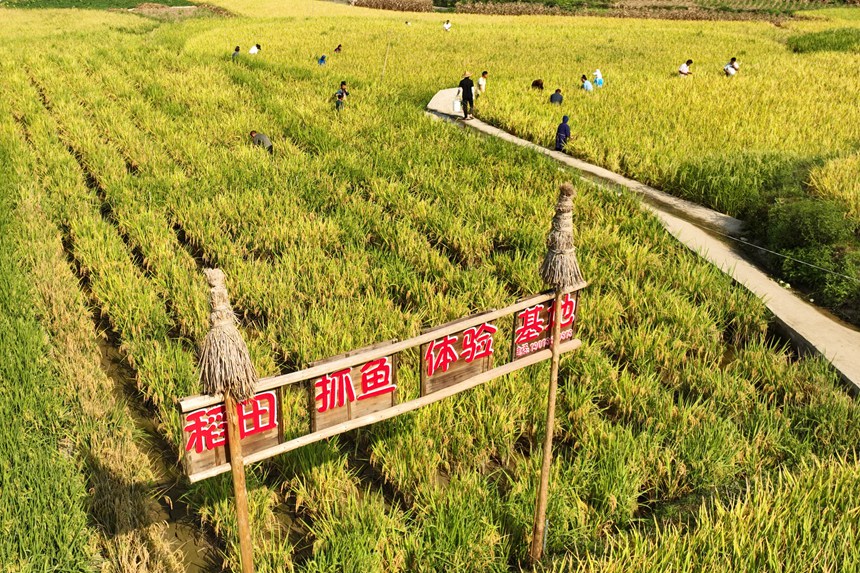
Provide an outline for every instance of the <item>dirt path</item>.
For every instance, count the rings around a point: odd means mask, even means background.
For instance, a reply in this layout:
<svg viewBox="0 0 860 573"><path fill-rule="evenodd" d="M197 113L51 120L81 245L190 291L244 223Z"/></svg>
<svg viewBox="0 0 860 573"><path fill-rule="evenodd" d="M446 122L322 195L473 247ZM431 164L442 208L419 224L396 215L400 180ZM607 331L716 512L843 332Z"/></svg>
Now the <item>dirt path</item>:
<svg viewBox="0 0 860 573"><path fill-rule="evenodd" d="M776 321L799 348L822 355L830 361L843 380L856 390L860 390L860 332L830 316L777 283L768 275L749 262L738 249L710 233L706 229L730 236L737 236L743 227L741 221L667 194L613 172L577 159L564 153L544 148L473 118L461 124L488 135L494 136L517 145L535 150L579 171L583 179L605 185L609 184L624 187L641 195L646 200L642 205L656 215L667 230L683 244L716 266L761 299L775 316ZM457 88L439 91L426 106L429 113L444 119L455 120L460 117L452 113Z"/></svg>

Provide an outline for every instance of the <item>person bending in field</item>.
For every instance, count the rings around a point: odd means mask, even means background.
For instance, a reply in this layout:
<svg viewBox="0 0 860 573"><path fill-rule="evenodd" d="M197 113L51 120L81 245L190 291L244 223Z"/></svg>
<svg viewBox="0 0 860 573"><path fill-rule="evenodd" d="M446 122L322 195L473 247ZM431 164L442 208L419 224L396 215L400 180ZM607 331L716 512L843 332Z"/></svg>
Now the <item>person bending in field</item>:
<svg viewBox="0 0 860 573"><path fill-rule="evenodd" d="M561 105L563 102L563 96L560 88L557 88L554 93L550 96L549 100L551 104Z"/></svg>
<svg viewBox="0 0 860 573"><path fill-rule="evenodd" d="M470 77L471 73L466 71L458 86L458 94L461 98L462 104L462 109L464 116L464 120L474 119L472 113L474 109L474 84Z"/></svg>
<svg viewBox="0 0 860 573"><path fill-rule="evenodd" d="M345 97L344 93L339 90L336 94L335 104L335 108L337 112L341 111L345 105Z"/></svg>
<svg viewBox="0 0 860 573"><path fill-rule="evenodd" d="M680 66L678 71L680 76L687 76L694 75L690 68L693 63L693 59L688 59L685 63Z"/></svg>
<svg viewBox="0 0 860 573"><path fill-rule="evenodd" d="M592 84L588 79L586 75L582 75L581 78L581 89L582 89L586 92L593 92L594 89Z"/></svg>
<svg viewBox="0 0 860 573"><path fill-rule="evenodd" d="M594 78L594 86L598 88L602 88L604 84L604 80L601 72L598 68L593 74Z"/></svg>
<svg viewBox="0 0 860 573"><path fill-rule="evenodd" d="M273 148L271 140L266 135L252 130L250 134L253 144L265 148L269 154L273 154Z"/></svg>
<svg viewBox="0 0 860 573"><path fill-rule="evenodd" d="M231 58L233 62L237 61L238 57L240 54L240 46L236 46L235 49L232 54Z"/></svg>
<svg viewBox="0 0 860 573"><path fill-rule="evenodd" d="M450 22L450 20L446 20L444 24L443 25L443 30L446 32L450 31L452 25Z"/></svg>
<svg viewBox="0 0 860 573"><path fill-rule="evenodd" d="M256 44L250 48L249 53L250 54L256 54L260 52L261 50L261 46L260 44Z"/></svg>
<svg viewBox="0 0 860 573"><path fill-rule="evenodd" d="M538 91L543 91L544 87L544 84L542 79L537 79L532 82L531 87L533 89L540 90Z"/></svg>
<svg viewBox="0 0 860 573"><path fill-rule="evenodd" d="M739 64L734 56L729 60L729 63L725 65L723 69L726 76L731 77L737 73L739 69Z"/></svg>
<svg viewBox="0 0 860 573"><path fill-rule="evenodd" d="M321 55L317 62L320 66L324 65L327 63L326 56L327 55Z"/></svg>
<svg viewBox="0 0 860 573"><path fill-rule="evenodd" d="M569 117L565 115L562 120L557 129L556 135L555 146L555 151L563 151L571 133L569 124L568 126Z"/></svg>
<svg viewBox="0 0 860 573"><path fill-rule="evenodd" d="M477 95L484 95L486 91L488 75L488 71L483 71L480 77L477 82Z"/></svg>
<svg viewBox="0 0 860 573"><path fill-rule="evenodd" d="M338 46L334 49L334 53L341 53L342 49L342 44L338 44Z"/></svg>

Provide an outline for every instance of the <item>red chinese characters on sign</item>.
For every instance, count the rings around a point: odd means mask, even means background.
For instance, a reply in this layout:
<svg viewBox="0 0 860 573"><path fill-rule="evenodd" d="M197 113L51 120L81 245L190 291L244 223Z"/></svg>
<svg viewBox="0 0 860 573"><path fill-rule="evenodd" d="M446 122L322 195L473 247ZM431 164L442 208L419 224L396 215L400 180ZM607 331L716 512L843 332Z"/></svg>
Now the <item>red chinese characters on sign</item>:
<svg viewBox="0 0 860 573"><path fill-rule="evenodd" d="M515 332L515 343L518 345L527 343L537 339L545 332L549 325L548 321L544 320L542 317L546 310L544 305L538 305L524 310L517 315L517 319L521 322Z"/></svg>
<svg viewBox="0 0 860 573"><path fill-rule="evenodd" d="M183 429L185 444L185 453L184 462L189 473L195 473L219 465L226 460L227 433L226 406L222 403L214 406L185 413ZM279 436L278 397L277 390L260 392L252 398L237 405L237 420L244 453L250 454L278 443Z"/></svg>
<svg viewBox="0 0 860 573"><path fill-rule="evenodd" d="M350 369L345 369L340 371L325 375L315 383L315 388L320 391L315 397L315 401L321 402L317 407L317 411L321 413L325 412L330 409L342 407L356 399L350 372Z"/></svg>
<svg viewBox="0 0 860 573"><path fill-rule="evenodd" d="M550 300L543 303L525 309L515 315L515 326L513 348L513 360L519 359L540 350L551 347L552 341L552 329L554 309L554 300ZM573 338L576 313L577 298L575 293L566 293L562 299L561 308L560 341L564 342Z"/></svg>
<svg viewBox="0 0 860 573"><path fill-rule="evenodd" d="M447 372L450 365L458 360L459 356L453 345L459 340L454 336L447 336L442 339L434 341L428 344L425 352L424 359L426 367L427 377L433 376L438 371Z"/></svg>
<svg viewBox="0 0 860 573"><path fill-rule="evenodd" d="M253 398L242 403L238 409L238 420L240 439L277 428L277 397L274 391L259 393Z"/></svg>
<svg viewBox="0 0 860 573"><path fill-rule="evenodd" d="M422 395L426 395L457 383L489 369L494 351L494 337L498 327L488 322L430 342L422 346Z"/></svg>
<svg viewBox="0 0 860 573"><path fill-rule="evenodd" d="M194 450L197 454L223 446L226 442L227 431L224 404L190 413L186 417L186 425L183 430L188 436L185 451Z"/></svg>
<svg viewBox="0 0 860 573"><path fill-rule="evenodd" d="M311 387L315 406L312 417L312 430L317 431L336 424L369 414L394 405L396 387L396 361L394 356L387 356L327 374L316 380Z"/></svg>
<svg viewBox="0 0 860 573"><path fill-rule="evenodd" d="M496 333L497 329L493 324L485 323L479 326L471 328L463 332L462 339L462 343L463 351L461 356L468 364L479 359L491 356L493 353L493 335Z"/></svg>
<svg viewBox="0 0 860 573"><path fill-rule="evenodd" d="M393 382L392 373L393 369L390 361L387 356L367 363L360 369L362 375L361 382L362 393L357 400L365 400L388 393L393 392L396 388Z"/></svg>
<svg viewBox="0 0 860 573"><path fill-rule="evenodd" d="M227 424L224 405L220 404L211 408L192 412L187 415L184 431L187 436L186 451L194 450L198 454L223 446L227 440ZM277 428L277 400L275 392L270 391L259 394L248 400L237 405L240 439Z"/></svg>

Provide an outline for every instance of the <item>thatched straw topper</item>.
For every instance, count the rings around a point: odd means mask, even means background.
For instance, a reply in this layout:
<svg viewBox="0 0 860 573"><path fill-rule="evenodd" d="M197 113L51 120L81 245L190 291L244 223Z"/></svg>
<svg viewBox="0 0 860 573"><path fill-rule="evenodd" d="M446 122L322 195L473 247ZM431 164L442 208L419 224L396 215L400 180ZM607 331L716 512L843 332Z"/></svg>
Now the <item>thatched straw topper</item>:
<svg viewBox="0 0 860 573"><path fill-rule="evenodd" d="M239 402L252 398L257 381L257 375L251 361L247 347L237 327L237 320L230 304L225 282L225 274L219 269L205 269L204 274L210 286L210 329L202 343L200 355L200 379L204 393L211 395L222 393L230 395Z"/></svg>
<svg viewBox="0 0 860 573"><path fill-rule="evenodd" d="M575 192L574 188L569 182L561 185L555 214L547 241L547 253L541 266L540 271L541 278L556 290L576 290L585 286L586 282L583 278L577 262L573 240L572 207L572 199Z"/></svg>

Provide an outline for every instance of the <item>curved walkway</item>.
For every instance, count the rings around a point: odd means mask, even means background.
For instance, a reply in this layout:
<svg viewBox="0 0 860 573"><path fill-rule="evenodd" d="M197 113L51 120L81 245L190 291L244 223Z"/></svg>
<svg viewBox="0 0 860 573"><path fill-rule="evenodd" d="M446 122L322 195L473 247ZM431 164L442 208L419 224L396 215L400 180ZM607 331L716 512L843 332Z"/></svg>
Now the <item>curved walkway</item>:
<svg viewBox="0 0 860 573"><path fill-rule="evenodd" d="M844 381L856 391L860 389L860 332L836 320L783 287L745 259L738 251L705 231L702 226L734 237L742 231L742 221L667 194L597 166L584 162L564 153L551 150L512 135L477 119L460 124L486 134L535 150L579 171L583 179L599 183L623 186L643 196L646 201L643 205L657 217L668 231L686 246L716 266L763 300L777 322L799 348L819 354L828 359ZM452 112L457 88L439 91L427 105L427 112L444 119L454 120L460 117Z"/></svg>

